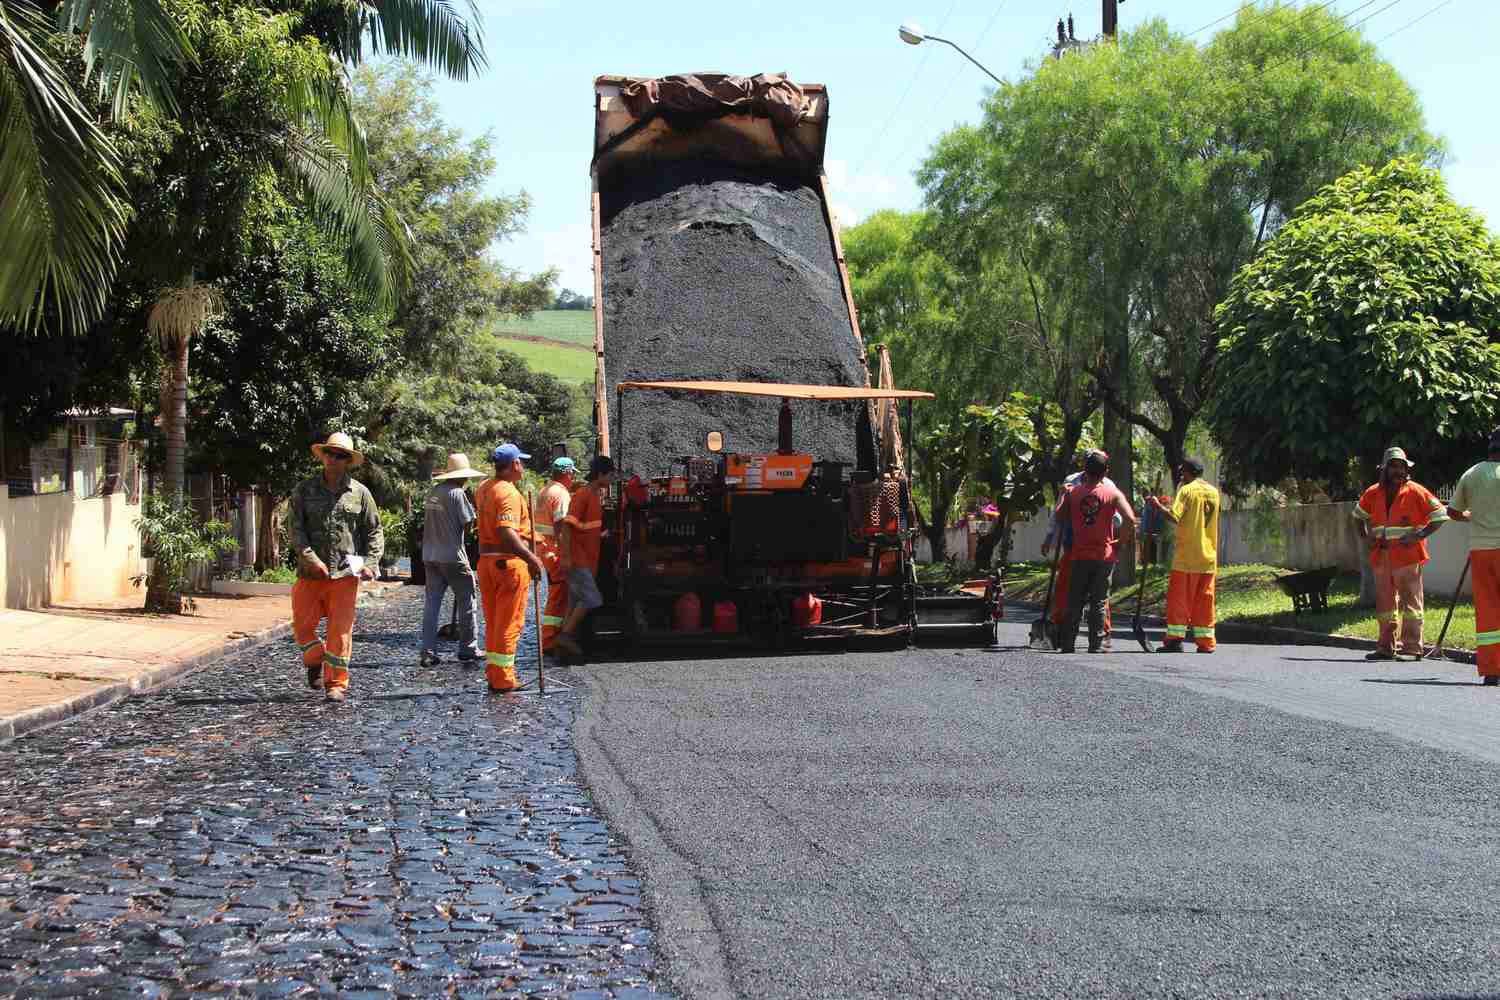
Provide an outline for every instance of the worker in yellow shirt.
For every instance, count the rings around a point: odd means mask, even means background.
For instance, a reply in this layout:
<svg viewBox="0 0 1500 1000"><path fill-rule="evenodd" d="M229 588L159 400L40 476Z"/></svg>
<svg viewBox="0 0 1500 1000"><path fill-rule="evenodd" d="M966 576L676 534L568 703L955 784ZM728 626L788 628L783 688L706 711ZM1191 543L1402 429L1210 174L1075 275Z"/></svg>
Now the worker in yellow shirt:
<svg viewBox="0 0 1500 1000"><path fill-rule="evenodd" d="M1215 581L1217 566L1217 540L1221 505L1219 491L1202 479L1204 464L1196 458L1185 458L1176 472L1180 486L1170 510L1158 497L1148 496L1148 501L1176 526L1174 552L1167 597L1167 625L1165 639L1156 652L1182 652L1184 640L1193 639L1199 653L1212 653L1215 648Z"/></svg>
<svg viewBox="0 0 1500 1000"><path fill-rule="evenodd" d="M530 457L513 444L503 444L492 452L495 469L494 478L486 480L475 490L480 549L478 574L486 627L486 674L491 692L513 691L520 687L515 668L519 638L524 628L528 589L532 580L546 572L543 564L525 542L532 532L529 507L515 485L524 476L524 460Z"/></svg>
<svg viewBox="0 0 1500 1000"><path fill-rule="evenodd" d="M559 542L564 520L568 516L570 499L578 467L572 458L563 456L554 459L549 469L550 482L537 495L532 513L537 539L536 553L546 568L548 585L546 602L543 609L541 643L544 654L553 652L557 636L564 622L568 607L568 591L567 572L562 568Z"/></svg>

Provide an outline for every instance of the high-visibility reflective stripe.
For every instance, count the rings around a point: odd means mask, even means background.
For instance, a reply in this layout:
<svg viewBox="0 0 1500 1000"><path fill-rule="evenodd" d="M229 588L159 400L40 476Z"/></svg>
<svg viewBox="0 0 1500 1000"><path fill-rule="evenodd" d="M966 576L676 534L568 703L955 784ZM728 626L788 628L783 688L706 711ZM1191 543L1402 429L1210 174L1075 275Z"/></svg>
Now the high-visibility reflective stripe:
<svg viewBox="0 0 1500 1000"><path fill-rule="evenodd" d="M1420 613L1403 613L1402 616L1403 621L1408 622L1424 622L1424 615Z"/></svg>
<svg viewBox="0 0 1500 1000"><path fill-rule="evenodd" d="M1394 538L1398 539L1407 535L1415 533L1422 529L1412 526L1372 526L1369 530L1373 532L1376 536L1389 539Z"/></svg>
<svg viewBox="0 0 1500 1000"><path fill-rule="evenodd" d="M1396 615L1394 611L1389 613L1377 613L1376 618L1377 622L1381 624L1393 624L1396 620Z"/></svg>
<svg viewBox="0 0 1500 1000"><path fill-rule="evenodd" d="M323 659L325 663L331 664L338 667L347 667L349 663L349 658L340 657L330 653L325 650Z"/></svg>
<svg viewBox="0 0 1500 1000"><path fill-rule="evenodd" d="M1482 646L1500 644L1500 630L1476 633L1476 645Z"/></svg>
<svg viewBox="0 0 1500 1000"><path fill-rule="evenodd" d="M563 623L564 618L560 616L546 615L542 615L542 621L543 625L552 625L559 626Z"/></svg>
<svg viewBox="0 0 1500 1000"><path fill-rule="evenodd" d="M299 644L301 651L305 653L322 644L322 640L316 638L306 643Z"/></svg>
<svg viewBox="0 0 1500 1000"><path fill-rule="evenodd" d="M1178 625L1168 624L1166 630L1166 635L1170 638L1181 639L1186 637L1186 625Z"/></svg>
<svg viewBox="0 0 1500 1000"><path fill-rule="evenodd" d="M486 652L486 660L488 664L503 667L514 667L516 660L516 653L509 654L490 652Z"/></svg>
<svg viewBox="0 0 1500 1000"><path fill-rule="evenodd" d="M538 535L546 537L554 535L554 530L551 526L537 523L535 526L535 530Z"/></svg>
<svg viewBox="0 0 1500 1000"><path fill-rule="evenodd" d="M592 530L601 528L603 524L602 520L595 520L586 522L573 522L582 530Z"/></svg>
<svg viewBox="0 0 1500 1000"><path fill-rule="evenodd" d="M1213 627L1206 628L1200 627L1196 627L1189 630L1189 636L1195 638L1201 639L1206 638L1210 639L1215 637L1215 631Z"/></svg>

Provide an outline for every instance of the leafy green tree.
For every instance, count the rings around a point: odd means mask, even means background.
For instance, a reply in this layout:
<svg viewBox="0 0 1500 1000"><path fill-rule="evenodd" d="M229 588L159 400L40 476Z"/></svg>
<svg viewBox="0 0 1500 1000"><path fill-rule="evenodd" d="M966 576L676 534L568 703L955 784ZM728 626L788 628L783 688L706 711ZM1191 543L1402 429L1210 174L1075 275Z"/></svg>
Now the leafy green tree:
<svg viewBox="0 0 1500 1000"><path fill-rule="evenodd" d="M1234 376L1221 385L1209 412L1210 424L1238 478L1269 486L1290 475L1327 479L1352 493L1351 458L1361 467L1353 475L1371 475L1384 448L1397 443L1419 458L1423 479L1435 485L1453 480L1481 451L1476 445L1498 421L1494 389L1500 382L1500 245L1478 217L1453 203L1439 174L1411 159L1398 159L1378 169L1360 168L1337 180L1303 204L1255 260L1240 271L1217 315L1222 366Z"/></svg>
<svg viewBox="0 0 1500 1000"><path fill-rule="evenodd" d="M1309 193L1354 166L1406 153L1435 158L1440 148L1426 132L1417 98L1392 67L1336 13L1275 2L1241 11L1235 24L1201 48L1157 20L1105 44L1045 62L1025 79L1004 84L989 101L979 129L945 138L919 176L960 260L984 261L989 252L1014 254L1018 245L1046 248L1036 274L1050 290L1065 281L1075 302L1091 302L1098 326L1079 360L1091 367L1114 420L1140 426L1160 441L1170 465L1180 461L1193 420L1228 371L1220 363L1213 314L1233 275ZM1117 460L1112 476L1130 491L1129 433L1106 426L1106 445Z"/></svg>

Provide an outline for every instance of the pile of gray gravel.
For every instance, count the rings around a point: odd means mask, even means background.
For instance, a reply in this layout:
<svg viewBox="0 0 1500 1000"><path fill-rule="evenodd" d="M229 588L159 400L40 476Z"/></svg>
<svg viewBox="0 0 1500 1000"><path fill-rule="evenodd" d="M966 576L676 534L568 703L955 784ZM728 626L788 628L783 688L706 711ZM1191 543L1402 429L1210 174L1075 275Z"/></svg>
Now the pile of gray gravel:
<svg viewBox="0 0 1500 1000"><path fill-rule="evenodd" d="M841 288L829 230L818 191L800 179L775 177L721 164L684 162L654 166L601 184L605 358L610 404L612 453L623 459L623 469L647 477L666 474L672 461L686 455L703 455L707 432L723 431L726 451L750 453L775 451L779 401L767 398L628 392L622 426L612 386L621 381L702 379L863 386L865 371ZM822 460L855 462L855 405L793 401L796 449Z"/></svg>

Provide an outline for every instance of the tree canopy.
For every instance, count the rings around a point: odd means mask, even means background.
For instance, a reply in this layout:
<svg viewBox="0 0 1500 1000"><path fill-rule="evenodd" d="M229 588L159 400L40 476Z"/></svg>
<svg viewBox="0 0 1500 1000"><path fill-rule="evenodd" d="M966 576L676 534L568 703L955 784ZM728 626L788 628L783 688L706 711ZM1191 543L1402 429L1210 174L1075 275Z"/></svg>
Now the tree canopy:
<svg viewBox="0 0 1500 1000"><path fill-rule="evenodd" d="M1477 215L1453 203L1439 174L1410 159L1398 159L1382 167L1355 169L1305 202L1256 259L1239 272L1216 318L1225 377L1208 416L1235 474L1254 483L1273 484L1288 475L1326 479L1348 492L1373 471L1384 448L1397 444L1412 453L1429 485L1443 485L1482 455L1484 439L1498 418L1494 389L1500 382L1500 245Z"/></svg>

